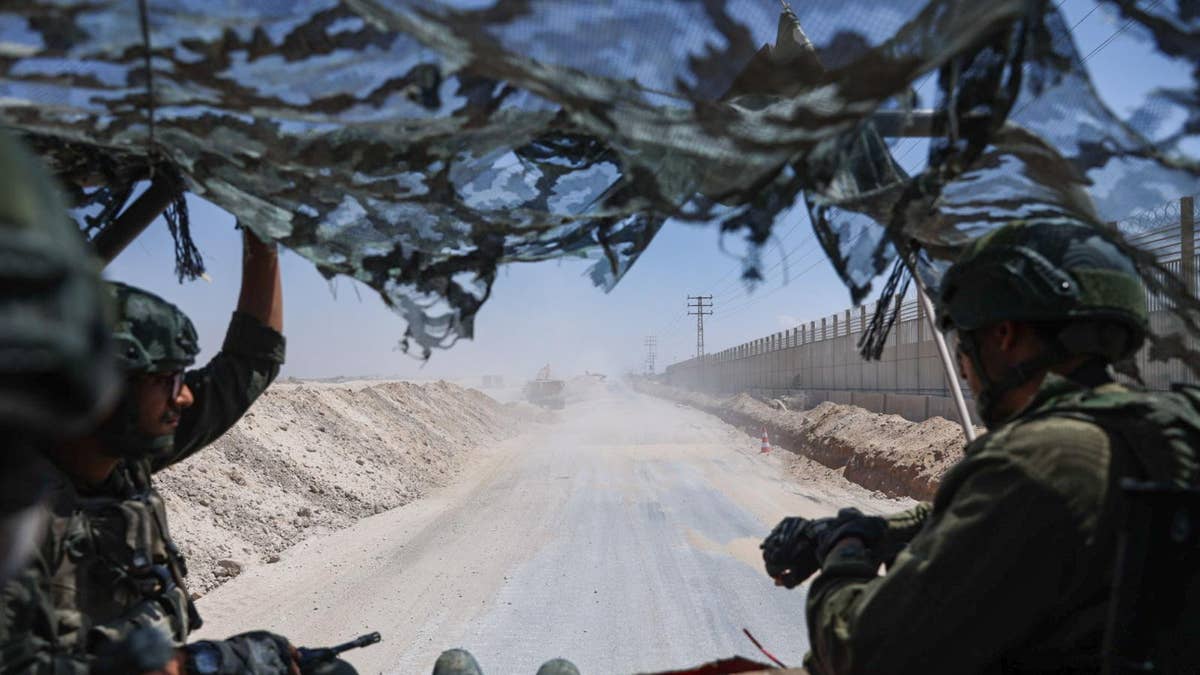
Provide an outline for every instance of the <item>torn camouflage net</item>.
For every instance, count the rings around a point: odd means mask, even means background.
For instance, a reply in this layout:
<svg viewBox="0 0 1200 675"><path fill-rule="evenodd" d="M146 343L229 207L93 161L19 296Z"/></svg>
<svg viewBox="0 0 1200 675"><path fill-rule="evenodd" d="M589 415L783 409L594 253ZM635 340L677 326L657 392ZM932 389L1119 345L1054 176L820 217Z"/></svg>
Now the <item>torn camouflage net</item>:
<svg viewBox="0 0 1200 675"><path fill-rule="evenodd" d="M408 337L426 351L472 334L472 322L502 262L594 255L593 281L609 289L634 262L667 218L706 223L762 246L782 213L800 203L807 208L821 243L857 304L902 252L920 248L920 271L931 281L965 241L1010 218L1067 214L1106 223L1197 191L1198 161L1184 152L1200 133L1200 84L1153 94L1130 120L1120 120L1099 100L1067 26L1053 4L1028 0L805 3L793 14L769 0L618 0L600 3L525 0L496 3L302 0L235 6L180 0L37 0L0 7L0 116L33 139L71 185L78 199L111 218L153 167L176 172L185 187L233 214L243 225L308 257L325 275L347 274L375 288L409 322ZM1192 3L1112 1L1101 8L1163 55L1191 65L1200 60L1199 18ZM1187 287L1142 256L1144 275L1180 315L1184 333L1199 334L1200 312ZM1200 363L1183 338L1155 341L1160 353ZM758 255L751 251L745 277L756 279ZM883 342L887 323L864 346ZM899 271L884 290L903 288Z"/></svg>

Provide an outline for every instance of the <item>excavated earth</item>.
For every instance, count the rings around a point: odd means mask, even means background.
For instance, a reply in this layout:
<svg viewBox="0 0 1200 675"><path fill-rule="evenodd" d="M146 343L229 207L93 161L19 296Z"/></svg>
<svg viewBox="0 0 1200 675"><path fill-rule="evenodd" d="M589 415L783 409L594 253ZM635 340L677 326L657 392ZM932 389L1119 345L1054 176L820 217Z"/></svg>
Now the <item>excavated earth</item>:
<svg viewBox="0 0 1200 675"><path fill-rule="evenodd" d="M407 503L452 479L475 448L509 438L540 416L523 404L503 405L477 391L442 382L419 385L402 381L372 384L276 383L261 397L239 423L215 443L189 459L155 477L169 509L172 532L188 560L190 589L198 596L241 573L246 566L278 562L278 553L312 534L345 527L363 518Z"/></svg>
<svg viewBox="0 0 1200 675"><path fill-rule="evenodd" d="M725 398L675 388L640 379L635 386L643 392L697 408L751 431L766 428L775 446L803 455L839 472L848 480L891 497L909 497L921 500L931 500L944 473L962 457L965 440L959 425L938 416L917 424L897 415L874 413L859 407L826 402L804 411L781 410L744 393Z"/></svg>

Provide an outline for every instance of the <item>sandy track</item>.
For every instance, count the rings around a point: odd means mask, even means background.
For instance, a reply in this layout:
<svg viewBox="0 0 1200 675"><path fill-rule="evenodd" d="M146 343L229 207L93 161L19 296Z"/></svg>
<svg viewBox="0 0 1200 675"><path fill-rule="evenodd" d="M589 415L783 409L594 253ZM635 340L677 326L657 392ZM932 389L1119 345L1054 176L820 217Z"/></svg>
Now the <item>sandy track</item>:
<svg viewBox="0 0 1200 675"><path fill-rule="evenodd" d="M560 654L572 658L585 673L619 673L679 666L738 653L753 655L753 648L739 632L745 626L786 662L798 664L806 648L802 592L776 589L761 571L756 542L785 514L826 515L846 504L877 512L903 508L908 503L879 497L828 473L814 470L811 480L796 483L784 464L796 461L776 455L759 456L757 440L708 415L643 395L615 395L568 407L557 424L483 451L455 484L416 502L366 519L344 531L312 538L285 552L281 563L254 568L202 599L199 606L207 622L201 636L215 637L255 628L270 628L302 644L331 644L372 629L384 633L384 643L352 654L351 660L365 673L424 673L442 649L461 645L475 653L489 674L533 673L539 663Z"/></svg>

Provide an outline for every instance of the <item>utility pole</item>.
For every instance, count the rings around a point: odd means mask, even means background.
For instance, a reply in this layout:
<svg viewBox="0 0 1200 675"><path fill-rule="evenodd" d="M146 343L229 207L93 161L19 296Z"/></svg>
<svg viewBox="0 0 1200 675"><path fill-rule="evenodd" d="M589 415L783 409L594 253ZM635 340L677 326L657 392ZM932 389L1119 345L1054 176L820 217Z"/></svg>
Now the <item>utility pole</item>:
<svg viewBox="0 0 1200 675"><path fill-rule="evenodd" d="M645 359L645 373L648 375L655 375L655 365L657 341L656 336L645 336L644 345L646 350Z"/></svg>
<svg viewBox="0 0 1200 675"><path fill-rule="evenodd" d="M688 296L688 316L697 316L697 358L703 359L705 353L704 346L704 325L703 320L704 316L712 315L712 295L706 296Z"/></svg>

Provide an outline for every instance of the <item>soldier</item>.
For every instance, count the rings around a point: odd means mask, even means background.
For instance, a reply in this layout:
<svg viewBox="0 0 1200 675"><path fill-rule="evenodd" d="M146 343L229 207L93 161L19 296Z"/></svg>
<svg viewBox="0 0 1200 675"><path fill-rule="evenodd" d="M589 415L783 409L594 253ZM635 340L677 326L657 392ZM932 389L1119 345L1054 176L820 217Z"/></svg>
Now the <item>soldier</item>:
<svg viewBox="0 0 1200 675"><path fill-rule="evenodd" d="M185 585L186 563L169 533L163 501L152 485L152 474L182 460L211 443L235 423L276 376L284 358L281 285L276 251L247 232L244 237L243 287L221 351L204 368L188 371L199 349L193 324L177 307L148 292L118 283L109 286L115 311L115 352L125 375L125 391L114 412L91 434L51 448L47 454L58 475L50 500L52 514L47 537L35 561L0 592L0 669L4 672L85 673L91 668L114 672L134 672L162 666L145 656L160 650L144 630L171 639L166 673L298 673L295 650L285 638L266 632L247 633L224 641L206 641L185 645L188 636L201 622ZM323 672L352 668L340 662L324 666Z"/></svg>
<svg viewBox="0 0 1200 675"><path fill-rule="evenodd" d="M33 552L44 511L39 504L46 491L49 472L40 455L46 446L70 434L82 434L92 427L116 397L120 382L112 354L108 326L102 305L99 266L69 216L48 172L24 148L6 134L0 133L0 181L6 188L0 203L0 425L4 444L0 452L0 584L22 566Z"/></svg>
<svg viewBox="0 0 1200 675"><path fill-rule="evenodd" d="M819 569L808 595L807 612L811 649L805 664L816 673L1097 672L1115 565L1122 476L1186 485L1195 483L1200 435L1199 392L1185 388L1173 393L1137 393L1113 381L1110 364L1131 357L1143 342L1148 326L1147 296L1134 265L1100 226L1062 219L1011 223L973 243L942 280L937 320L955 341L960 370L975 395L977 409L990 431L967 446L964 458L946 474L932 503L889 518L867 517L850 508L824 520L784 519L762 544L767 571L781 586L794 587ZM1168 672L1200 672L1195 662Z"/></svg>

